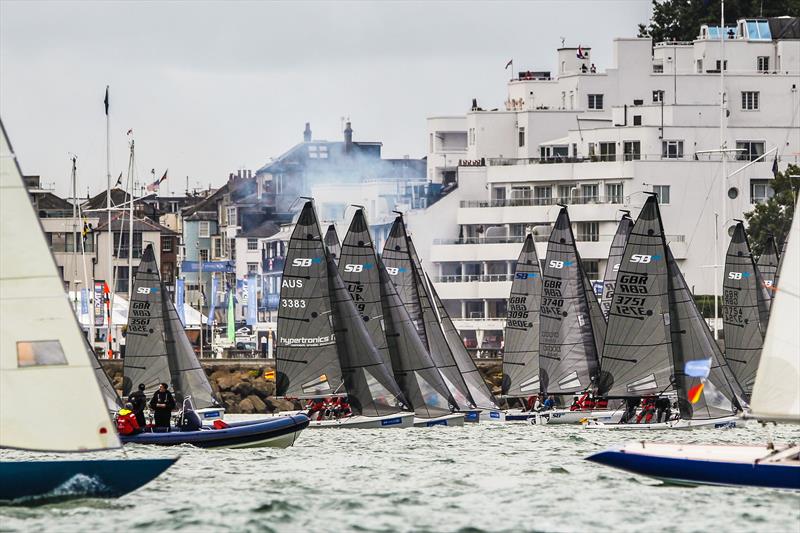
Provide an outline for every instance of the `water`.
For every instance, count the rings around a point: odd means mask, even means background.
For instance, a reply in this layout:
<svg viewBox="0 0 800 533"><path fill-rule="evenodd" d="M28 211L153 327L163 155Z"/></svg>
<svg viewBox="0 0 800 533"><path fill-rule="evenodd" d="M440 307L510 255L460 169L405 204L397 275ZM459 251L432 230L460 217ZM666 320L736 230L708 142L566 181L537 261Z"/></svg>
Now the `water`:
<svg viewBox="0 0 800 533"><path fill-rule="evenodd" d="M760 426L723 430L697 430L690 432L650 432L644 436L617 432L587 431L575 426L545 426L484 424L455 428L426 428L382 430L306 430L292 449L202 450L189 447L171 448L127 447L128 457L182 456L179 462L162 477L137 492L117 500L88 499L33 507L0 506L0 531L78 531L137 530L323 532L360 531L428 531L435 532L612 530L617 531L796 531L800 520L800 494L767 489L718 487L678 487L590 463L582 458L607 446L637 437L660 441L708 443L764 443L769 433ZM782 426L769 430L777 442L800 441L800 427ZM0 459L20 458L23 452L3 451Z"/></svg>

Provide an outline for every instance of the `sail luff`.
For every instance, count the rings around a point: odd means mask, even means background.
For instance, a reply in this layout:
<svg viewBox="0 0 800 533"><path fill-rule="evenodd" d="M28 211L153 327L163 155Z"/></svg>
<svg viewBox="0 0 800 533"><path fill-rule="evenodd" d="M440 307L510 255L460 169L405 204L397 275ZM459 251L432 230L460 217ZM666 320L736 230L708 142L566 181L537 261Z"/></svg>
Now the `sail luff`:
<svg viewBox="0 0 800 533"><path fill-rule="evenodd" d="M618 272L623 253L633 226L633 220L626 212L621 218L611 245L603 281L603 293L601 299L601 305L604 315L607 319L612 300Z"/></svg>

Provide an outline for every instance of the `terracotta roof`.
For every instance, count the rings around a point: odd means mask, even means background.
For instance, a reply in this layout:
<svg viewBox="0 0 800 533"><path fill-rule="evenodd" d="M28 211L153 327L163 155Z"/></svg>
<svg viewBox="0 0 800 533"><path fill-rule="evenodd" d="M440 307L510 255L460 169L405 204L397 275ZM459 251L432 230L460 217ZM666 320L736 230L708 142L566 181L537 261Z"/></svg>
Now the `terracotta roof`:
<svg viewBox="0 0 800 533"><path fill-rule="evenodd" d="M134 231L147 232L157 232L166 235L180 235L173 230L155 222L147 218L134 217L134 222L133 227ZM128 229L128 218L118 214L113 216L111 223L111 231L124 231ZM107 223L104 222L94 229L95 232L107 231Z"/></svg>

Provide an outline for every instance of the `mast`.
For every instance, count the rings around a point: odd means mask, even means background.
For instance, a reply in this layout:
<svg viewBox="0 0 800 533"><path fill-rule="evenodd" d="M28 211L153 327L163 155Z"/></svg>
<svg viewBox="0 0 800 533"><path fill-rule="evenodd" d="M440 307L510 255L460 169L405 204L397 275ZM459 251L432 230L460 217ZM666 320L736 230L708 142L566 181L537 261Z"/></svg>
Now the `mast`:
<svg viewBox="0 0 800 533"><path fill-rule="evenodd" d="M80 321L80 315L78 312L78 288L76 283L78 274L77 255L78 251L77 240L78 236L77 229L78 225L77 221L76 184L76 155L71 158L72 163L71 174L72 196L72 228L73 250L73 276L71 281L68 286L72 286L74 293L74 297L73 302L74 306L74 310Z"/></svg>
<svg viewBox="0 0 800 533"><path fill-rule="evenodd" d="M719 288L720 270L725 262L725 250L724 241L726 232L727 216L726 210L727 180L727 168L726 135L727 121L724 76L725 68L725 41L727 37L725 31L724 0L721 0L721 26L720 30L721 44L720 75L720 143L721 165L721 216L715 225L718 235L715 235L715 243L714 258L715 262L714 275L714 292L715 296L714 303L714 338L719 341L719 318L720 292Z"/></svg>
<svg viewBox="0 0 800 533"><path fill-rule="evenodd" d="M108 244L107 251L108 279L106 281L109 291L108 297L107 324L107 354L108 358L113 358L111 323L111 313L113 309L113 297L114 293L113 272L114 271L112 250L113 246L113 238L111 214L111 184L110 161L110 129L109 106L109 87L107 84L105 95L106 137L106 168L107 184L106 205Z"/></svg>
<svg viewBox="0 0 800 533"><path fill-rule="evenodd" d="M135 192L133 184L134 158L134 141L132 138L130 145L130 155L128 173L128 186L130 191L129 206L129 221L128 244L129 248L128 253L128 291L127 293L129 303L132 295L133 273L133 245L134 203L134 196Z"/></svg>

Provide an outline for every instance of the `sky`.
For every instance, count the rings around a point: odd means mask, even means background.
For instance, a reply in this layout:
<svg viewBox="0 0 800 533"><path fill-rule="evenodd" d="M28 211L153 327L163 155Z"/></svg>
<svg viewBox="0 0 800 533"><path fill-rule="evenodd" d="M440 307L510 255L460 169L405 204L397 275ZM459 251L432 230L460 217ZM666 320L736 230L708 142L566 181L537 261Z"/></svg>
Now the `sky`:
<svg viewBox="0 0 800 533"><path fill-rule="evenodd" d="M315 139L340 140L343 116L351 119L355 141L382 141L384 157L425 156L426 117L466 113L475 97L483 108L501 107L506 96L507 62L513 58L515 70L555 70L556 50L564 38L566 46L590 46L599 71L610 65L614 37L635 37L638 24L650 18L650 0L573 0L510 2L444 1L266 2L234 1L174 2L58 2L0 0L0 114L25 174L40 174L43 184L69 195L70 153L78 157L78 196L105 188L106 130L103 98L106 85L110 86L111 173L115 178L128 167L128 139L136 139L135 176L139 182L151 182L151 168L159 176L170 169L161 194L182 194L185 188L220 186L236 169L257 169L301 141L305 122L310 122Z"/></svg>

